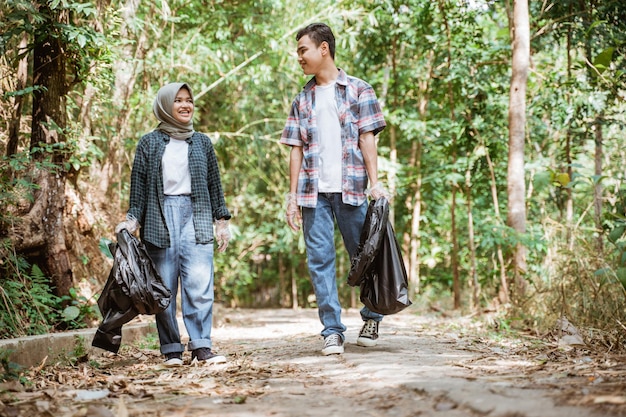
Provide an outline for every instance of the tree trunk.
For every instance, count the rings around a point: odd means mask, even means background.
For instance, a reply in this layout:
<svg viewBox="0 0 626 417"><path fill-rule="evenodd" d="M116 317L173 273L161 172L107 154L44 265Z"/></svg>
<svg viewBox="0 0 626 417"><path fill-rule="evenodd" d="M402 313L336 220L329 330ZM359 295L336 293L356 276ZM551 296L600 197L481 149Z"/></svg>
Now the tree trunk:
<svg viewBox="0 0 626 417"><path fill-rule="evenodd" d="M461 292L462 292L460 279L458 255L459 251L456 222L456 203L457 185L452 183L451 198L451 223L450 230L452 242L452 253L450 254L453 279L453 295L454 309L461 309ZM453 156L453 161L456 165L456 151Z"/></svg>
<svg viewBox="0 0 626 417"><path fill-rule="evenodd" d="M565 190L566 196L566 221L566 240L570 251L574 249L574 240L572 236L574 208L572 188L568 186ZM566 162L568 177L569 181L571 181L573 177L573 168L571 151L572 139L572 132L570 128L568 128L566 134L565 158ZM572 81L572 76L571 72L572 66L572 59L571 54L572 48L572 32L571 25L568 25L567 34L567 79ZM566 90L566 94L568 105L571 106L572 100L570 92ZM572 6L570 3L570 14L572 11Z"/></svg>
<svg viewBox="0 0 626 417"><path fill-rule="evenodd" d="M465 176L466 180L465 185L466 193L466 205L468 220L467 218L468 230L468 243L470 267L469 277L468 281L472 289L472 307L475 311L479 311L480 307L480 285L477 273L477 262L474 227L472 208L472 198L471 191L472 187L471 178L471 171L468 166Z"/></svg>
<svg viewBox="0 0 626 417"><path fill-rule="evenodd" d="M603 155L603 137L601 115L598 115L593 123L595 138L595 170L594 193L594 217L597 234L597 245L598 253L601 254L603 250L603 244L604 236L602 232L602 202L603 188L601 178L603 171L602 161Z"/></svg>
<svg viewBox="0 0 626 417"><path fill-rule="evenodd" d="M120 58L115 64L115 86L113 100L113 105L117 111L117 116L114 120L114 133L109 139L107 156L101 168L93 164L91 178L103 178L98 184L101 195L119 204L123 181L110 181L111 178L122 178L124 165L132 165L132 160L124 161L126 157L124 152L123 141L130 136L128 130L130 125L129 120L132 114L132 107L129 101L133 92L137 77L141 70L142 62L149 50L147 30L159 30L158 26L136 26L136 13L140 0L127 0L122 9L123 23L120 28L122 38L135 40L132 42L128 42L120 52ZM154 15L155 3L150 3L149 19ZM154 37L159 38L162 33L155 33ZM141 33L135 33L137 27L141 29Z"/></svg>
<svg viewBox="0 0 626 417"><path fill-rule="evenodd" d="M523 234L526 230L525 185L524 154L526 111L526 88L530 59L528 0L515 0L513 14L513 45L512 74L510 90L508 171L507 175L508 207L507 223L518 233ZM512 263L515 288L515 300L520 301L527 289L523 277L526 270L526 249L521 243L517 243L514 249Z"/></svg>
<svg viewBox="0 0 626 417"><path fill-rule="evenodd" d="M296 309L299 307L298 296L298 289L296 271L298 270L294 267L292 267L291 270L291 291L292 305L292 309Z"/></svg>
<svg viewBox="0 0 626 417"><path fill-rule="evenodd" d="M55 294L60 296L68 295L73 283L71 266L65 239L64 220L66 174L64 170L65 152L59 145L65 141L65 131L67 119L66 110L66 70L64 48L59 36L54 33L53 24L67 23L67 16L52 11L42 4L41 9L51 16L51 20L41 25L36 33L33 54L33 85L41 88L35 91L33 96L32 129L30 149L35 161L51 161L56 168L38 170L36 179L40 188L35 197L35 202L29 214L30 220L40 223L43 243L41 265L51 280Z"/></svg>
<svg viewBox="0 0 626 417"><path fill-rule="evenodd" d="M499 269L500 283L500 287L498 295L498 298L501 303L506 304L509 302L509 292L506 274L506 270L503 252L502 250L502 246L499 242L497 245L497 256ZM490 186L493 204L495 213L500 225L502 224L502 220L499 208L499 203L495 173L495 169L488 150L486 146L486 159L489 167L490 175Z"/></svg>
<svg viewBox="0 0 626 417"><path fill-rule="evenodd" d="M454 310L461 308L462 290L462 286L459 268L459 249L457 228L456 221L456 196L459 185L455 182L451 184L452 188L451 193L451 227L452 251L450 255L453 279ZM442 1L440 0L438 5L443 21L446 33L446 68L450 72L452 58L451 33L447 17L446 10ZM450 109L450 121L456 122L454 93L452 83L450 80L447 84ZM452 147L453 173L457 174L457 135L453 133L451 149Z"/></svg>
<svg viewBox="0 0 626 417"><path fill-rule="evenodd" d="M19 136L21 121L21 117L23 101L23 95L18 95L14 97L13 112L11 120L9 122L9 135L7 143L6 154L8 157L14 154L18 151L19 141ZM17 91L23 90L26 86L28 74L28 56L26 53L19 62L17 72L17 83L15 87ZM18 54L26 50L28 42L28 37L26 32L24 32L18 48Z"/></svg>
<svg viewBox="0 0 626 417"><path fill-rule="evenodd" d="M409 269L408 267L409 292L411 300L420 290L420 262L419 258L420 240L419 234L422 202L421 199L421 161L422 145L420 141L413 142L413 150L415 165L415 169L417 173L414 194L410 200L412 203L410 208L411 214L411 223L409 243Z"/></svg>

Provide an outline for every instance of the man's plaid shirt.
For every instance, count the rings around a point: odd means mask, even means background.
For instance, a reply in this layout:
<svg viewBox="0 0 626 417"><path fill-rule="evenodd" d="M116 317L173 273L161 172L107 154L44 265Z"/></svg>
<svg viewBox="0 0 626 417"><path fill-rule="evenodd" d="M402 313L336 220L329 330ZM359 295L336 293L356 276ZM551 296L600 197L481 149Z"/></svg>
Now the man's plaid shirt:
<svg viewBox="0 0 626 417"><path fill-rule="evenodd" d="M142 239L160 248L170 247L170 237L165 220L163 208L164 201L162 163L162 158L170 137L162 132L156 130L143 136L138 143L131 175L130 207L128 214L136 218L141 225L141 233ZM188 158L191 181L191 196L196 242L202 244L213 243L213 219L231 218L225 203L216 156L211 140L207 135L196 132L187 141L189 145Z"/></svg>
<svg viewBox="0 0 626 417"><path fill-rule="evenodd" d="M347 75L343 70L339 70L335 92L341 127L342 153L342 199L344 203L356 206L361 205L366 199L365 191L368 183L368 178L362 154L359 145L359 136L364 133L371 132L375 135L384 129L386 125L380 106L373 88L363 80ZM313 208L317 205L319 174L319 142L315 104L315 94L316 80L312 78L294 100L280 142L286 145L303 147L303 159L298 181L297 196L298 205Z"/></svg>

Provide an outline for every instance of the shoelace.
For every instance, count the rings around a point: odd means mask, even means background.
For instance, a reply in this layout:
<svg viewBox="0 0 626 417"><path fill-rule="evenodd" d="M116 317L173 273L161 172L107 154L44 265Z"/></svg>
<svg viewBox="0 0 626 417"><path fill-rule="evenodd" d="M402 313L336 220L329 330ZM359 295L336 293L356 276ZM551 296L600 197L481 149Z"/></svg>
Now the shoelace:
<svg viewBox="0 0 626 417"><path fill-rule="evenodd" d="M341 339L339 335L337 334L332 334L325 339L325 343L324 346L325 348L331 346L339 346L341 343Z"/></svg>
<svg viewBox="0 0 626 417"><path fill-rule="evenodd" d="M365 325L361 333L362 336L373 336L376 332L376 323L377 322L368 320L365 324Z"/></svg>

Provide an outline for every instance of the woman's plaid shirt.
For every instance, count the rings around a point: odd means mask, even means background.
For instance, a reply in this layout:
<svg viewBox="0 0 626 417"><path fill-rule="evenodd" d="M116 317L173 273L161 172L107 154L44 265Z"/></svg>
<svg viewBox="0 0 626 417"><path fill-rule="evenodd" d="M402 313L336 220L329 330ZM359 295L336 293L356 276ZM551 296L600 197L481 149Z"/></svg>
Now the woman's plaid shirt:
<svg viewBox="0 0 626 417"><path fill-rule="evenodd" d="M367 187L368 178L362 154L359 145L359 136L364 133L371 132L375 135L384 129L386 125L380 106L373 88L363 80L347 75L343 70L339 70L335 92L341 127L342 153L342 199L344 203L357 206L361 205L366 199L365 191ZM279 143L291 146L303 146L303 160L298 180L297 197L298 205L313 208L317 205L319 173L319 143L317 121L315 110L315 78L312 78L294 100Z"/></svg>
<svg viewBox="0 0 626 417"><path fill-rule="evenodd" d="M162 163L162 157L170 137L165 133L156 130L143 136L138 143L131 175L130 207L128 214L135 217L141 225L141 233L142 239L162 249L170 246L170 237L165 220L163 208L164 201ZM191 194L196 242L202 244L213 243L213 219L230 218L230 213L226 206L216 156L211 140L207 135L196 132L187 141L189 145L188 158L191 181Z"/></svg>

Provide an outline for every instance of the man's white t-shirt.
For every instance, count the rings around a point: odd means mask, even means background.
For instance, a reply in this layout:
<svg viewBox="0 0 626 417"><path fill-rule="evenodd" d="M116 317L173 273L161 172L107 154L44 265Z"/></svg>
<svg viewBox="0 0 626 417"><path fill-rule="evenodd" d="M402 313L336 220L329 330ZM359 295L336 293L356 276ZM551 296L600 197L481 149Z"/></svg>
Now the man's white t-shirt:
<svg viewBox="0 0 626 417"><path fill-rule="evenodd" d="M342 153L341 126L339 120L339 116L338 109L335 97L335 88L336 82L323 86L317 85L315 88L315 107L320 144L319 184L318 191L326 193L338 193L342 192Z"/></svg>
<svg viewBox="0 0 626 417"><path fill-rule="evenodd" d="M188 143L184 140L178 140L171 137L169 142L166 146L162 159L163 181L164 195L187 195L191 194L191 180L188 161Z"/></svg>

